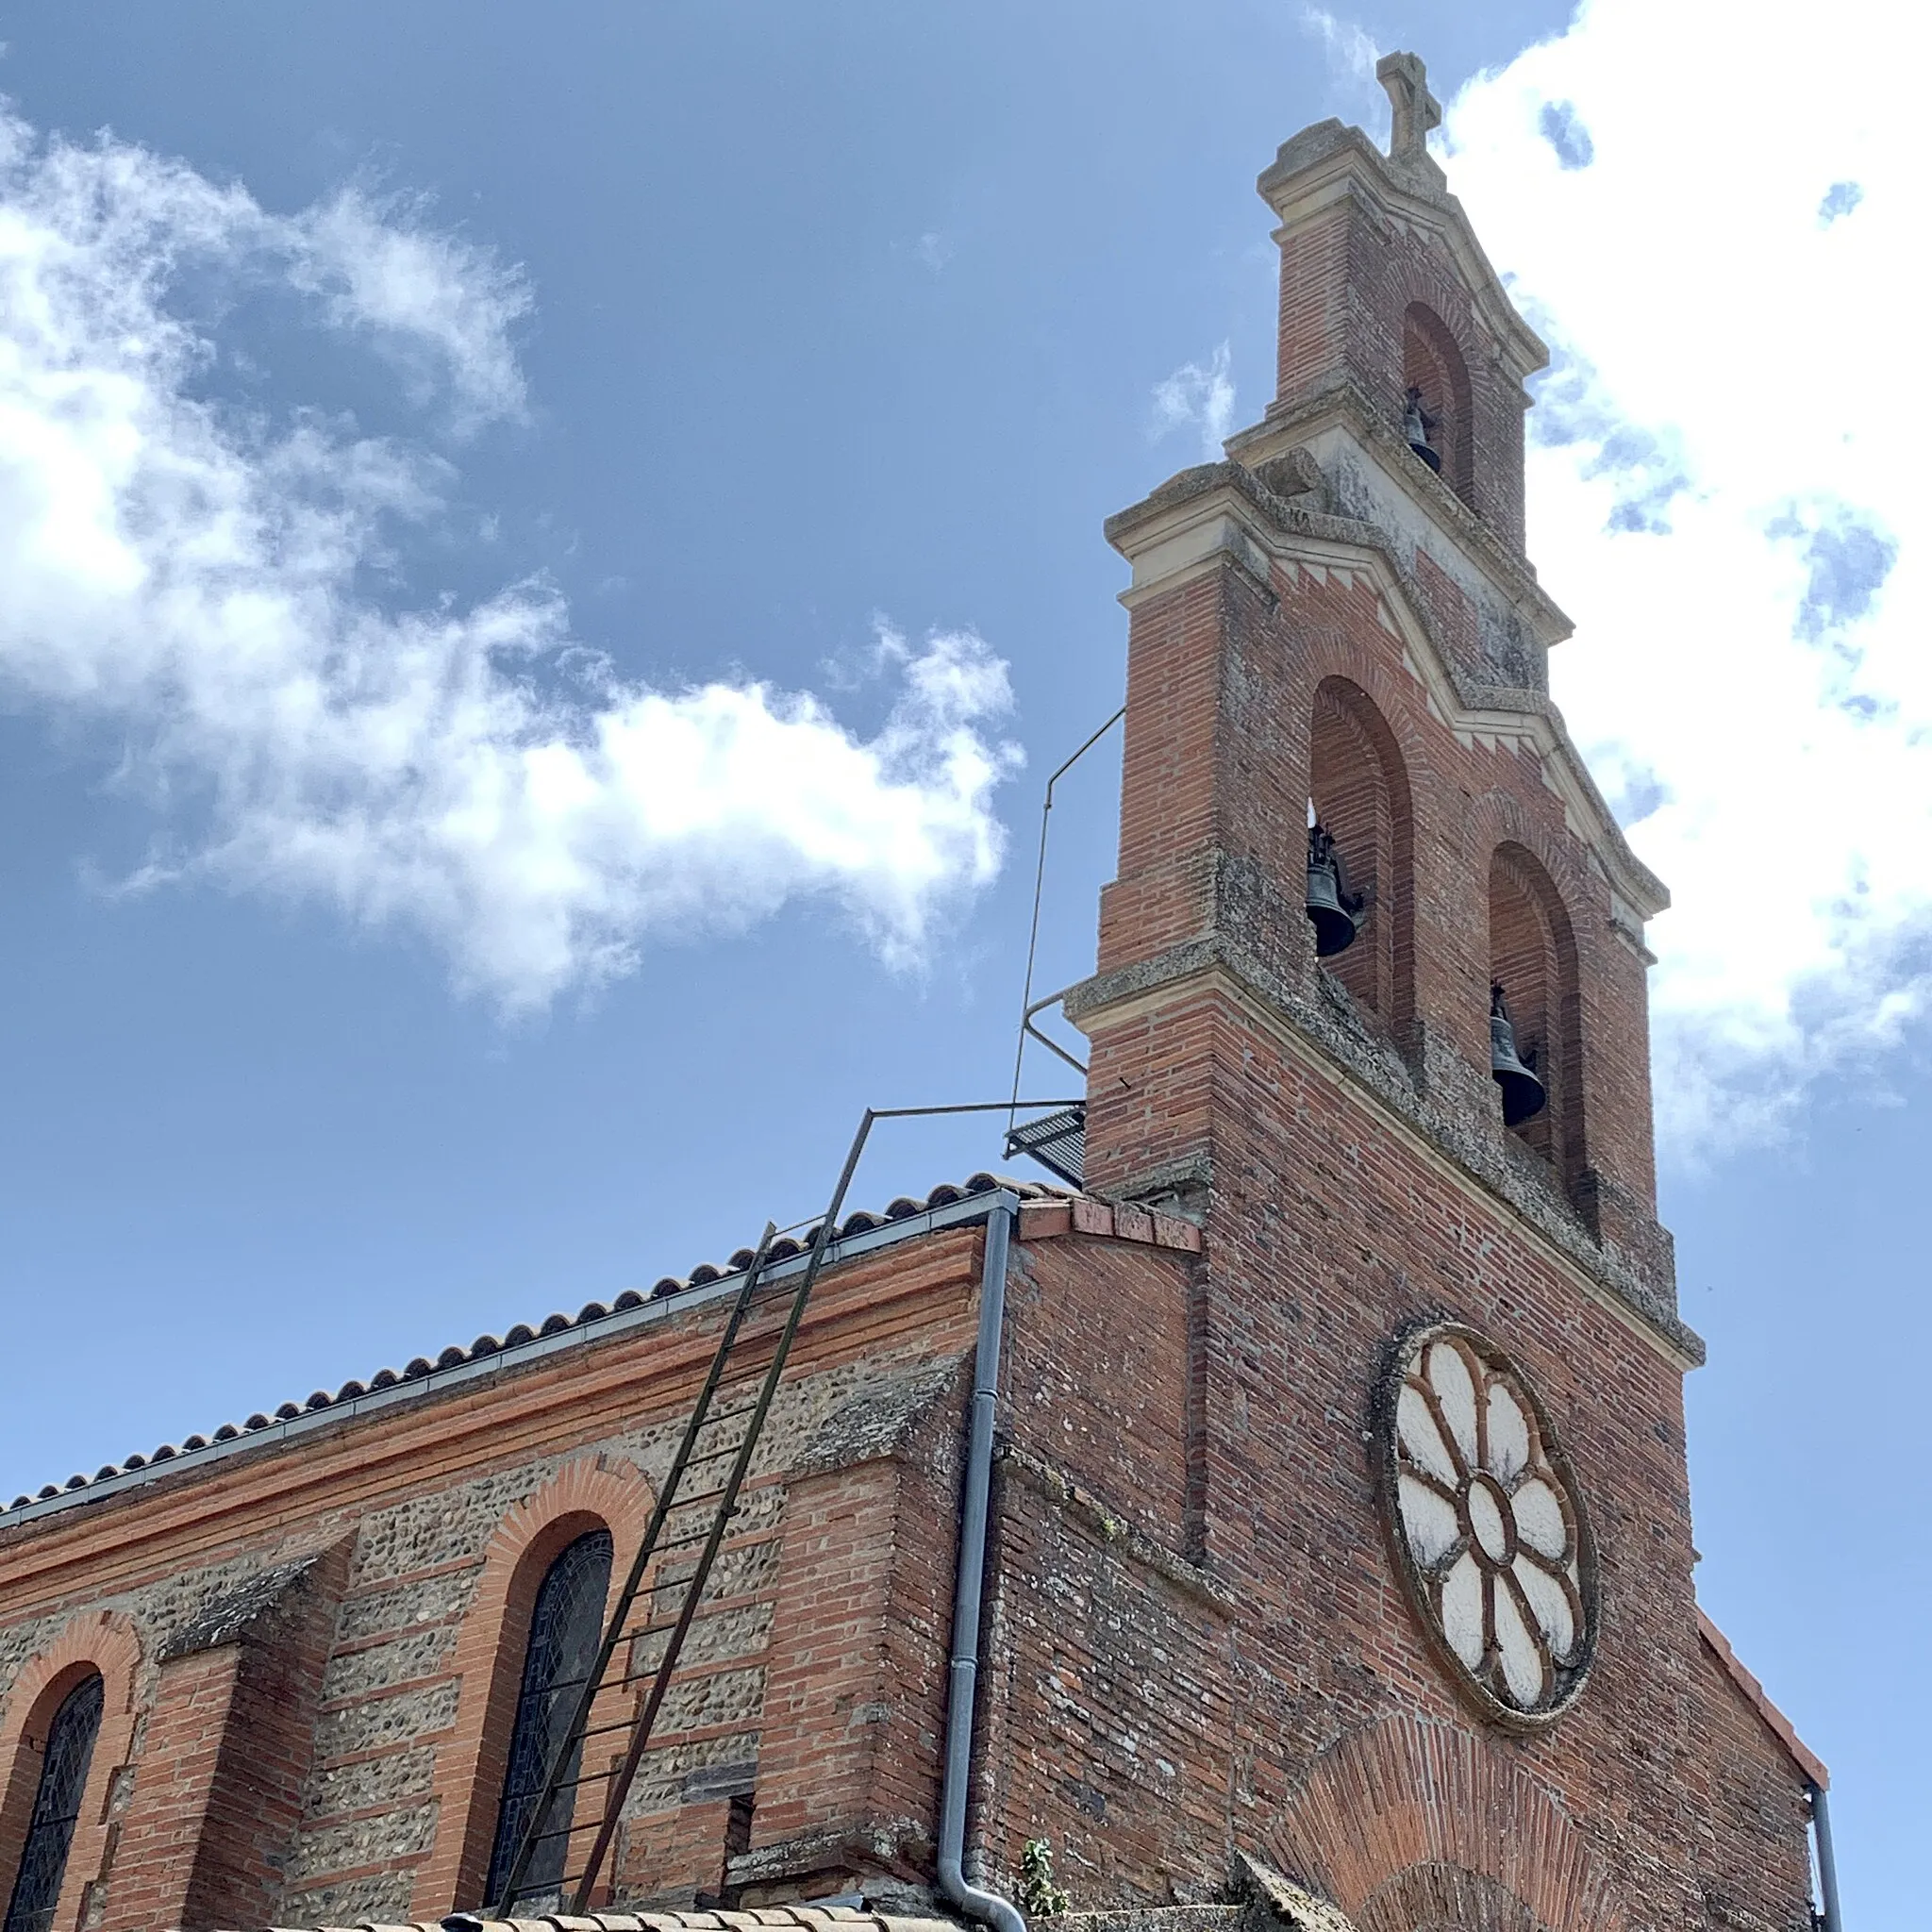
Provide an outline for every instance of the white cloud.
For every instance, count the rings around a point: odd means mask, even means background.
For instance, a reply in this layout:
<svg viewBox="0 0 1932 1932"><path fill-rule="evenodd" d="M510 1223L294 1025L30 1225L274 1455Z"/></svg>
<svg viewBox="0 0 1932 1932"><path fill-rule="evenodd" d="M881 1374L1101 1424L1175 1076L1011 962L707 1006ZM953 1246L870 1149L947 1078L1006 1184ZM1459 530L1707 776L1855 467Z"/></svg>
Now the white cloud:
<svg viewBox="0 0 1932 1932"><path fill-rule="evenodd" d="M16 118L0 121L0 687L12 700L90 716L113 727L181 851L147 868L148 882L185 873L331 902L360 922L413 927L446 951L457 981L516 1009L627 971L649 941L738 927L807 892L838 902L889 959L914 959L947 897L990 879L1001 854L989 794L1016 754L987 742L981 725L1009 702L1004 666L969 632L885 644L898 697L875 736L858 737L809 695L725 680L665 692L625 680L571 642L564 607L543 584L514 585L480 606L394 611L359 588L399 518L438 516L441 466L422 452L297 410L277 425L205 393L217 346L175 298L193 274L306 294L320 325L370 335L456 423L521 410L524 394L508 332L528 305L523 280L483 250L425 228L419 210L347 194L292 220L269 216L245 193L124 142L42 143Z"/></svg>
<svg viewBox="0 0 1932 1932"><path fill-rule="evenodd" d="M1154 387L1151 435L1157 440L1191 425L1199 429L1203 454L1209 461L1221 458L1223 442L1231 431L1236 397L1235 386L1230 376L1230 346L1225 341L1217 347L1207 365L1191 362L1182 365Z"/></svg>
<svg viewBox="0 0 1932 1932"><path fill-rule="evenodd" d="M525 389L508 331L531 307L528 288L520 272L501 266L491 252L427 225L429 205L419 199L392 195L379 201L351 188L273 230L288 250L293 285L325 297L331 322L370 332L384 348L401 357L423 394L438 374L450 383L465 416L475 420L523 413Z"/></svg>
<svg viewBox="0 0 1932 1932"><path fill-rule="evenodd" d="M1390 103L1374 74L1383 51L1365 28L1324 8L1305 4L1299 16L1302 30L1320 41L1331 73L1342 85L1349 111L1359 113L1366 129L1376 141L1386 141L1390 119Z"/></svg>
<svg viewBox="0 0 1932 1932"><path fill-rule="evenodd" d="M1651 926L1662 1124L1681 1149L1773 1129L1815 1069L1836 1055L1882 1048L1927 1001L1926 935L1932 928L1932 598L1928 576L1924 384L1915 353L1927 315L1922 262L1928 213L1916 123L1874 95L1874 47L1892 73L1918 72L1929 32L1919 9L1850 0L1821 33L1814 15L1723 0L1594 0L1565 33L1468 86L1448 109L1450 182L1556 358L1531 423L1531 549L1544 581L1579 628L1551 658L1554 691L1608 793L1624 800L1634 846L1672 885L1675 906Z"/></svg>

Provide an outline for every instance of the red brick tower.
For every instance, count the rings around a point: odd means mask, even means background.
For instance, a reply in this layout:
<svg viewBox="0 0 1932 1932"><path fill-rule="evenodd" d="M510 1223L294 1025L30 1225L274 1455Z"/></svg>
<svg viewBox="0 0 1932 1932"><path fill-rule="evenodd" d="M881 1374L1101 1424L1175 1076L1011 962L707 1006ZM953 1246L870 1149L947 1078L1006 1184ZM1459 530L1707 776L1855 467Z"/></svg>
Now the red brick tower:
<svg viewBox="0 0 1932 1932"><path fill-rule="evenodd" d="M1262 1847L1368 1926L1527 1924L1479 1893L1551 1925L1791 1924L1806 1894L1804 1784L1781 1748L1748 1753L1711 1735L1716 1664L1694 1604L1680 1380L1702 1348L1676 1315L1670 1239L1656 1222L1642 925L1668 896L1628 848L1547 695L1546 654L1569 630L1524 554L1524 383L1546 354L1512 306L1423 142L1439 115L1413 56L1382 63L1396 112L1391 154L1332 120L1288 142L1260 180L1282 252L1277 393L1260 422L1108 524L1133 571L1120 874L1102 897L1098 971L1066 1004L1091 1042L1088 1188L1190 1215L1205 1229L1191 1316L1189 1554L1241 1602L1241 1660L1229 1671L1227 1839ZM1310 808L1333 837L1366 908L1354 944L1322 960L1305 907ZM1507 1128L1491 1061L1492 980L1548 1095L1532 1120Z"/></svg>

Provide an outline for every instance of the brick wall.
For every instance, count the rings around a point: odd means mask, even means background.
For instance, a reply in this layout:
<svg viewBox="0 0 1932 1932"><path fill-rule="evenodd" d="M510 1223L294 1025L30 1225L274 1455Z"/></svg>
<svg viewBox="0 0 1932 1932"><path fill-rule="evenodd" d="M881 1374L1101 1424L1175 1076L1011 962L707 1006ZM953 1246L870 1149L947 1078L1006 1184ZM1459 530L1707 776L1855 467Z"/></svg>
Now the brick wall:
<svg viewBox="0 0 1932 1932"><path fill-rule="evenodd" d="M106 1927L404 1920L472 1903L493 1826L505 1737L492 1738L491 1707L511 1694L546 1533L606 1522L626 1564L724 1315L716 1305L563 1361L541 1361L465 1392L284 1447L271 1446L0 1534L0 1686L38 1708L48 1682L100 1652L127 1720L106 1727L91 1790L117 1807L112 1831L76 1838L74 1906ZM809 1882L811 1828L870 1843L885 1815L920 1853L933 1807L951 1578L959 1365L974 1332L978 1232L970 1228L827 1274L799 1344L628 1810L619 1854L624 1886L683 1904L720 1886L726 1857L749 1855L780 1891ZM780 1772L755 1839L731 1803L756 1781L773 1685L779 1694L773 1746ZM672 1557L656 1580L674 1584L691 1559ZM16 1707L0 1700L0 1754Z"/></svg>
<svg viewBox="0 0 1932 1932"><path fill-rule="evenodd" d="M1219 1013L1213 1191L1202 1257L1143 1300L1128 1296L1116 1258L1072 1244L1030 1252L1011 1315L1015 1361L1071 1331L1133 1328L1154 1352L1186 1357L1205 1378L1200 1549L1190 1549L1186 1509L1148 1509L1146 1498L1186 1495L1191 1442L1178 1374L1161 1425L1127 1433L1083 1416L1069 1375L1056 1399L1015 1407L1001 1492L986 1726L985 1839L1009 1883L1024 1839L1049 1836L1076 1907L1187 1902L1217 1896L1229 1843L1257 1850L1374 1925L1406 1932L1462 1896L1525 1902L1542 1925L1703 1927L1706 1893L1722 1893L1740 1925L1794 1926L1805 1901L1802 1780L1788 1752L1714 1674L1697 1630L1680 1401L1681 1365L1645 1342L1493 1202L1430 1164L1326 1072L1295 1061L1237 1011ZM1602 1564L1603 1632L1591 1677L1578 1704L1546 1731L1521 1740L1489 1729L1463 1706L1395 1582L1372 1473L1373 1392L1393 1332L1408 1321L1447 1315L1502 1340L1547 1405L1580 1483Z"/></svg>
<svg viewBox="0 0 1932 1932"><path fill-rule="evenodd" d="M1522 394L1493 308L1443 244L1457 214L1413 220L1373 187L1323 199L1281 174L1263 182L1284 214L1280 390L1268 423L1229 445L1263 464L1261 485L1232 463L1182 475L1108 525L1133 565L1119 876L1103 892L1097 973L1067 1007L1091 1042L1086 1173L1097 1191L1181 1206L1203 1225L1203 1252L1154 1323L1180 1424L1135 1441L1017 1408L1001 1500L985 1840L1006 1876L1024 1838L1051 1836L1077 1906L1216 1897L1229 1844L1257 1846L1378 1932L1438 1924L1705 1927L1715 1898L1739 1925L1794 1925L1805 1914L1803 1767L1712 1666L1694 1604L1680 1385L1700 1346L1677 1319L1668 1236L1656 1224L1643 950L1631 901L1655 900L1530 675L1499 679L1497 606L1548 628L1531 583L1491 541L1522 543ZM1375 1388L1394 1338L1409 1324L1447 1318L1492 1337L1540 1393L1576 1474L1601 1571L1602 1623L1590 1681L1572 1710L1522 1737L1490 1727L1432 1649L1397 1578L1375 1478ZM1355 950L1318 964L1301 902L1309 797L1375 892ZM1419 304L1435 383L1465 407L1444 439L1449 470L1483 527L1382 445L1416 361ZM1492 974L1549 1077L1550 1111L1521 1135L1504 1130L1488 1061ZM1037 1299L1014 1307L1018 1355L1030 1323L1094 1300L1073 1244L1033 1259ZM1351 477L1392 462L1405 494L1398 518ZM1265 480L1302 423L1325 425L1281 487ZM1318 128L1301 157L1317 173L1347 139ZM1148 1515L1140 1498L1182 1494L1179 1514Z"/></svg>
<svg viewBox="0 0 1932 1932"><path fill-rule="evenodd" d="M1428 1900L1528 1901L1554 1928L1558 1896L1604 1906L1596 1924L1690 1925L1707 1894L1754 1932L1802 1895L1802 1804L1788 1755L1696 1639L1676 1369L1577 1286L1574 1270L1348 1096L1338 1074L1283 1058L1264 1031L1204 999L1215 1049L1216 1184L1205 1235L1125 1205L1030 1206L1011 1259L973 1836L990 1877L1011 1884L1024 1840L1046 1836L1079 1906L1218 1897L1231 1846L1258 1852L1337 1898L1366 1927L1408 1932ZM414 1419L384 1419L37 1526L0 1544L15 1687L31 1698L114 1631L127 1714L101 1766L103 1816L72 1910L105 1927L423 1919L460 1903L463 1845L491 1831L497 1777L475 1711L508 1641L519 1557L596 1513L622 1547L667 1446L669 1385L702 1356L701 1319L652 1338L524 1372ZM766 1902L848 1889L924 1896L931 1870L977 1236L935 1237L828 1278L822 1305L620 1838L616 1892L625 1900ZM1584 1699L1549 1734L1521 1741L1488 1733L1458 1703L1411 1620L1383 1543L1362 1430L1392 1324L1450 1312L1506 1338L1557 1419L1593 1519L1605 1575L1605 1640ZM1512 1823L1539 1805L1568 1822L1544 1853L1508 1865ZM1399 1810L1369 1832L1358 1795Z"/></svg>

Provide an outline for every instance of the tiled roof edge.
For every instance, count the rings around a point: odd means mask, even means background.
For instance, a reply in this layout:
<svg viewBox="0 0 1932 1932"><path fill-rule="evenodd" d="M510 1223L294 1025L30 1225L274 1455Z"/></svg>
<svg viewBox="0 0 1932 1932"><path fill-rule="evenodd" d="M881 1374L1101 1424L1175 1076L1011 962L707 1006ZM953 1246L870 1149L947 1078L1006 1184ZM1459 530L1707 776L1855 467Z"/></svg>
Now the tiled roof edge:
<svg viewBox="0 0 1932 1932"><path fill-rule="evenodd" d="M575 1318L554 1313L537 1329L518 1324L503 1339L482 1336L468 1349L446 1347L434 1362L418 1356L400 1373L383 1369L367 1384L352 1379L333 1395L318 1390L302 1405L285 1402L273 1417L257 1412L243 1424L225 1424L208 1438L195 1435L119 1465L105 1465L92 1478L78 1474L0 1510L0 1530L136 1487L260 1444L284 1441L351 1416L375 1412L561 1350L641 1326L734 1291L754 1251L741 1248L724 1268L703 1263L687 1277L662 1277L647 1295L632 1289L619 1294L612 1305L588 1303ZM981 1172L960 1184L942 1184L923 1200L898 1196L882 1213L858 1210L843 1219L826 1255L828 1263L852 1258L930 1232L980 1220L1002 1199L1016 1208L1036 1202L1058 1206L1074 1198L1061 1189ZM804 1241L787 1240L774 1243L764 1279L780 1281L803 1270L809 1253Z"/></svg>
<svg viewBox="0 0 1932 1932"><path fill-rule="evenodd" d="M1767 1694L1760 1681L1739 1660L1727 1640L1700 1606L1695 1609L1699 1633L1739 1690L1783 1745L1799 1770L1821 1790L1829 1790L1829 1771L1797 1735L1794 1726Z"/></svg>
<svg viewBox="0 0 1932 1932"><path fill-rule="evenodd" d="M467 1921L490 1932L960 1932L956 1922L935 1917L899 1916L848 1907L803 1906L747 1910L628 1912L606 1911L576 1916L531 1915L509 1920L481 1919ZM358 1925L312 1927L312 1932L439 1932L449 1921L402 1924L365 1922ZM299 1932L299 1928L269 1927L266 1932Z"/></svg>

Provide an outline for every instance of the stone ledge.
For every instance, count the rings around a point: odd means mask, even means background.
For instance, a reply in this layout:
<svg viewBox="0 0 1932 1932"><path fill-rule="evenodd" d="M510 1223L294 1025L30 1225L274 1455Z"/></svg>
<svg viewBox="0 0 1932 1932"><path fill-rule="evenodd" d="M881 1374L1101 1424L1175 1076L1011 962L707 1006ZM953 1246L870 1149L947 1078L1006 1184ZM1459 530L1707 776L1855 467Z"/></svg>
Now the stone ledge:
<svg viewBox="0 0 1932 1932"><path fill-rule="evenodd" d="M787 1474L791 1481L897 1456L929 1412L956 1385L967 1357L961 1353L907 1365L883 1377L865 1381L816 1424Z"/></svg>
<svg viewBox="0 0 1932 1932"><path fill-rule="evenodd" d="M1023 1242L1079 1234L1137 1243L1197 1255L1203 1250L1203 1230L1189 1220L1127 1201L1108 1201L1088 1194L1062 1200L1022 1204L1018 1236Z"/></svg>
<svg viewBox="0 0 1932 1932"><path fill-rule="evenodd" d="M707 1911L617 1912L491 1919L465 1914L451 1920L390 1924L366 1921L353 1926L268 1927L265 1932L441 1932L454 1924L480 1932L960 1932L957 1923L936 1918L904 1917L839 1907L791 1907Z"/></svg>
<svg viewBox="0 0 1932 1932"><path fill-rule="evenodd" d="M924 1885L934 1852L929 1821L902 1818L808 1834L738 1854L729 1860L724 1877L734 1892L809 1879L832 1873L854 1874L854 1889L878 1890L873 1879L882 1874ZM719 1913L720 1932L744 1932L744 1928L722 1924L734 1915ZM884 1925L886 1921L862 1912L855 1916L868 1924ZM823 1908L829 1911L849 1911L843 1907ZM806 1909L788 1906L763 1909Z"/></svg>
<svg viewBox="0 0 1932 1932"><path fill-rule="evenodd" d="M1161 1544L1133 1525L1114 1515L1097 1496L1034 1454L1009 1442L997 1451L1003 1464L1030 1482L1040 1492L1085 1521L1102 1541L1118 1549L1124 1557L1200 1598L1221 1613L1231 1616L1236 1608L1236 1594L1205 1569Z"/></svg>
<svg viewBox="0 0 1932 1932"><path fill-rule="evenodd" d="M1054 1914L1052 1922L1058 1932L1239 1932L1245 1915L1243 1907L1232 1905L1186 1905L1162 1907L1134 1907Z"/></svg>
<svg viewBox="0 0 1932 1932"><path fill-rule="evenodd" d="M225 1645L255 1640L273 1640L281 1622L291 1612L295 1600L309 1589L325 1553L318 1552L272 1567L207 1607L199 1616L169 1636L157 1654L157 1662L163 1664Z"/></svg>
<svg viewBox="0 0 1932 1932"><path fill-rule="evenodd" d="M1704 1342L1674 1311L1674 1283L1649 1280L1638 1260L1611 1242L1598 1241L1513 1140L1506 1146L1502 1128L1484 1132L1417 1076L1391 1043L1372 1033L1353 1012L1346 992L1324 973L1315 984L1316 1000L1294 988L1219 928L1156 958L1095 976L1069 991L1063 1010L1082 1031L1115 1009L1176 992L1192 981L1217 977L1284 1041L1303 1043L1310 1058L1353 1080L1463 1177L1513 1210L1683 1369L1704 1361Z"/></svg>

